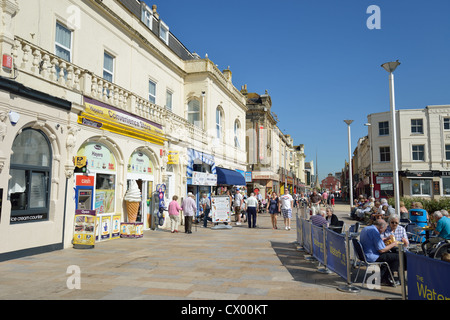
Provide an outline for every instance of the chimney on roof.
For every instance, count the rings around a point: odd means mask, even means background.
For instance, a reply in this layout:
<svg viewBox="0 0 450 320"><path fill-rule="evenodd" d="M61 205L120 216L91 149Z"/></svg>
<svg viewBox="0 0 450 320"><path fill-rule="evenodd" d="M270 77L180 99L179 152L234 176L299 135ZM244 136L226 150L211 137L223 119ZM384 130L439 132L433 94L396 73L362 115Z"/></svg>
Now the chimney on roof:
<svg viewBox="0 0 450 320"><path fill-rule="evenodd" d="M159 18L159 14L157 12L157 5L152 5L153 16L154 15L158 20Z"/></svg>
<svg viewBox="0 0 450 320"><path fill-rule="evenodd" d="M229 66L228 67L228 68L224 70L223 69L223 73L225 77L227 80L227 81L231 82L232 80L232 73Z"/></svg>

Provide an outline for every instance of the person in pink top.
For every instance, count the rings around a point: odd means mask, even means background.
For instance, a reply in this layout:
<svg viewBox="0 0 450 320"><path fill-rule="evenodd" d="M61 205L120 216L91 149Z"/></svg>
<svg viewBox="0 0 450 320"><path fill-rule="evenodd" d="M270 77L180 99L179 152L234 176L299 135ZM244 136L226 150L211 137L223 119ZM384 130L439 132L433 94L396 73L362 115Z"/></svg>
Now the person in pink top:
<svg viewBox="0 0 450 320"><path fill-rule="evenodd" d="M179 213L182 209L178 203L177 200L178 200L178 196L174 195L169 205L168 210L169 215L171 223L171 233L178 232L178 227L180 219L180 215Z"/></svg>

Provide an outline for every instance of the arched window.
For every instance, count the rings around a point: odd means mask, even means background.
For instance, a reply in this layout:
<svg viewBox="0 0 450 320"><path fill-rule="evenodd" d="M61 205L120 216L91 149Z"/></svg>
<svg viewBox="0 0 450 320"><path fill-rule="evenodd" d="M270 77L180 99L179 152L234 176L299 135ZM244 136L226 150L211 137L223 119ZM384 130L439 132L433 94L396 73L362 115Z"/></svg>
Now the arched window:
<svg viewBox="0 0 450 320"><path fill-rule="evenodd" d="M224 116L222 108L220 106L216 108L216 136L218 139L222 139L223 138L224 122Z"/></svg>
<svg viewBox="0 0 450 320"><path fill-rule="evenodd" d="M234 143L236 148L240 148L240 143L239 139L240 135L240 131L241 127L240 123L238 119L236 119L234 125Z"/></svg>
<svg viewBox="0 0 450 320"><path fill-rule="evenodd" d="M199 127L201 127L201 113L200 102L197 100L192 100L188 102L188 122Z"/></svg>
<svg viewBox="0 0 450 320"><path fill-rule="evenodd" d="M36 221L48 219L49 208L52 154L49 142L45 135L40 131L32 129L24 129L15 139L12 146L13 153L11 157L10 172L11 178L9 182L8 195L12 205L11 212L11 223L20 222Z"/></svg>

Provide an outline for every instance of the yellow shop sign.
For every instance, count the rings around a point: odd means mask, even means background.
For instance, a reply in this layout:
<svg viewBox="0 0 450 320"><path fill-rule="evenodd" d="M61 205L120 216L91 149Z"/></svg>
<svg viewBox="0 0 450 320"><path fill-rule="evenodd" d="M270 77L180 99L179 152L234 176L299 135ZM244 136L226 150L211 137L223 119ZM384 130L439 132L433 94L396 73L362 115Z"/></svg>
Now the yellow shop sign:
<svg viewBox="0 0 450 320"><path fill-rule="evenodd" d="M99 128L127 136L151 142L162 146L167 139L166 139L161 125L137 116L131 114L127 112L107 105L98 101L84 97L85 110L78 118L78 123L89 126Z"/></svg>

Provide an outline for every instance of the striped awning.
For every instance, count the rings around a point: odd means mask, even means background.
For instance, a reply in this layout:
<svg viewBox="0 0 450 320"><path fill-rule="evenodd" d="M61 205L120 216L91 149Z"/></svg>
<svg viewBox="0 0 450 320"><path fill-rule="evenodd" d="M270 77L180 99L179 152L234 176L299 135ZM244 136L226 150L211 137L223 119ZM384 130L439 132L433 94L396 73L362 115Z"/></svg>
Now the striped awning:
<svg viewBox="0 0 450 320"><path fill-rule="evenodd" d="M211 172L212 174L216 174L216 169L214 156L192 149L188 149L187 152L188 157L187 172L187 176L188 178L192 178L193 167L196 160L200 162L205 163L211 166Z"/></svg>

